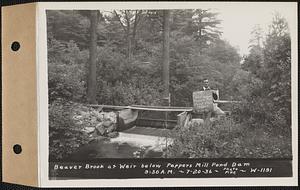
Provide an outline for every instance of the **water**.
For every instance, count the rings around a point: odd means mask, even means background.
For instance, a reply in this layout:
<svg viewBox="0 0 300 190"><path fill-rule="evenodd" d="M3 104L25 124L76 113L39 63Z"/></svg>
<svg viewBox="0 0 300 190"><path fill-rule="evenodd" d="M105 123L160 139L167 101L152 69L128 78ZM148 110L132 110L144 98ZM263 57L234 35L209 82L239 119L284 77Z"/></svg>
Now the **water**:
<svg viewBox="0 0 300 190"><path fill-rule="evenodd" d="M98 140L100 141L93 142L87 145L82 146L79 150L72 154L70 157L71 160L88 160L100 158L134 158L134 152L139 151L141 147L130 144L129 144L125 142L123 143L113 142L109 142L109 140ZM146 158L158 158L162 157L163 152L154 151L150 149L151 147L150 146L146 147L145 146L146 151L143 157Z"/></svg>

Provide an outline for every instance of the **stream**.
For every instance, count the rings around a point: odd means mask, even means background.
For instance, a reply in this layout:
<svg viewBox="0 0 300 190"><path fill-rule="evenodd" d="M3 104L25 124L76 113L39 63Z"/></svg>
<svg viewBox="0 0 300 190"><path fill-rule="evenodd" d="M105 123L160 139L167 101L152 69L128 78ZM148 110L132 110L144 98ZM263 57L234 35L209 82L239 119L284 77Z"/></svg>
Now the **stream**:
<svg viewBox="0 0 300 190"><path fill-rule="evenodd" d="M70 156L70 160L82 161L85 160L91 160L101 158L135 158L134 153L137 152L141 151L141 147L136 145L130 144L125 142L119 143L121 142L110 142L110 141L106 139L102 139L90 143L81 147L74 153ZM151 150L151 146L144 146L145 149L144 153L142 157L145 158L158 158L162 157L163 153L164 152L155 151Z"/></svg>

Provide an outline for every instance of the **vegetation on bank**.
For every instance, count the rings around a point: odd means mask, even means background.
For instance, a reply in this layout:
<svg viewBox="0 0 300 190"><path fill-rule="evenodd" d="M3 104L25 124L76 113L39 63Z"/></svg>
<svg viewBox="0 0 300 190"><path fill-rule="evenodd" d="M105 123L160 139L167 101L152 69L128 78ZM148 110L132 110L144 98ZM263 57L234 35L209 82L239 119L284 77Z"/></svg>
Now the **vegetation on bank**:
<svg viewBox="0 0 300 190"><path fill-rule="evenodd" d="M171 132L169 137L175 139L174 143L167 148L166 153L166 157L183 158L292 158L291 141L291 135L272 133L268 132L263 128L251 128L242 124L238 124L230 118L226 118L209 124L199 124L189 125L186 129L182 126L178 126Z"/></svg>

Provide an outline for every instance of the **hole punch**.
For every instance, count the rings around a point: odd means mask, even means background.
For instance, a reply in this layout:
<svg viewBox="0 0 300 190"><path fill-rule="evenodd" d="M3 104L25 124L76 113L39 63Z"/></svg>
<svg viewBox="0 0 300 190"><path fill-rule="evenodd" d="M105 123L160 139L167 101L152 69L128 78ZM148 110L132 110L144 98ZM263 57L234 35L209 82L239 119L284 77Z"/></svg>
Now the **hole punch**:
<svg viewBox="0 0 300 190"><path fill-rule="evenodd" d="M22 149L21 145L17 144L16 143L13 147L13 150L15 154L20 154L22 151Z"/></svg>
<svg viewBox="0 0 300 190"><path fill-rule="evenodd" d="M18 51L20 48L20 43L16 41L12 43L11 48L13 51Z"/></svg>

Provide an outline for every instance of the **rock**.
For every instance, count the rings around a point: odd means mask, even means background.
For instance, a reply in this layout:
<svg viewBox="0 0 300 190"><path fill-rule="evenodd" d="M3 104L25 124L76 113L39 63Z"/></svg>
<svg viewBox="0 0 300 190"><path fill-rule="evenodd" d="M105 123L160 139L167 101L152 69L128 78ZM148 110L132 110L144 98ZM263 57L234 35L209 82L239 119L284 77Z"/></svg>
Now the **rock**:
<svg viewBox="0 0 300 190"><path fill-rule="evenodd" d="M189 124L192 125L199 125L204 124L204 120L203 119L195 118L197 119L192 119Z"/></svg>
<svg viewBox="0 0 300 190"><path fill-rule="evenodd" d="M74 121L75 124L80 126L84 132L85 132L91 136L96 137L100 135L102 136L106 136L110 133L116 131L117 119L117 113L115 112L105 112L101 109L103 108L97 109L82 105L78 105L78 106L74 108L72 117ZM113 135L110 136L114 136L114 133Z"/></svg>
<svg viewBox="0 0 300 190"><path fill-rule="evenodd" d="M105 126L105 122L101 122L95 127L99 135L103 135L101 136L107 135L107 136L111 133L116 130L116 125L110 122L110 126L108 127ZM107 122L106 124L108 124Z"/></svg>
<svg viewBox="0 0 300 190"><path fill-rule="evenodd" d="M119 136L119 133L117 132L110 132L112 133L108 133L107 136L111 138L115 138Z"/></svg>
<svg viewBox="0 0 300 190"><path fill-rule="evenodd" d="M115 112L108 112L105 116L105 118L113 122L114 123L118 122L117 121L117 116Z"/></svg>
<svg viewBox="0 0 300 190"><path fill-rule="evenodd" d="M95 127L100 135L104 135L106 132L106 127L102 125L104 124L101 122Z"/></svg>
<svg viewBox="0 0 300 190"><path fill-rule="evenodd" d="M106 127L111 127L109 126L113 125L113 122L110 120L106 120L102 122L102 125Z"/></svg>
<svg viewBox="0 0 300 190"><path fill-rule="evenodd" d="M98 133L99 132L95 129L93 133L91 133L89 137L93 138L99 136Z"/></svg>
<svg viewBox="0 0 300 190"><path fill-rule="evenodd" d="M116 126L117 125L113 124L107 128L107 133L110 133L116 130Z"/></svg>
<svg viewBox="0 0 300 190"><path fill-rule="evenodd" d="M94 132L95 128L96 127L86 127L82 130L87 133L91 133Z"/></svg>

